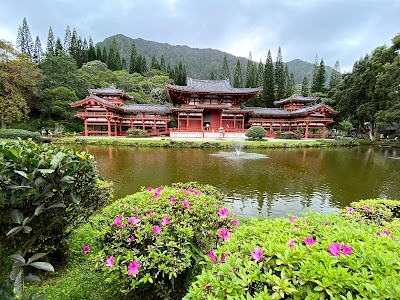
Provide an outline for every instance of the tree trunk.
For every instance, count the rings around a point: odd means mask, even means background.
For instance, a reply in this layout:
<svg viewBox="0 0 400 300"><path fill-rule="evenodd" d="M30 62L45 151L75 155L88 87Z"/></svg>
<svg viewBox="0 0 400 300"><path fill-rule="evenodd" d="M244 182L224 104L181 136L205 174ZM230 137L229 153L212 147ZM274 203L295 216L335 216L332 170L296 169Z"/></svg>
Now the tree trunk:
<svg viewBox="0 0 400 300"><path fill-rule="evenodd" d="M6 129L6 124L3 117L1 117L1 127L2 129Z"/></svg>
<svg viewBox="0 0 400 300"><path fill-rule="evenodd" d="M370 124L369 135L371 141L375 141L376 139L377 134L377 130L376 126L375 121L371 120Z"/></svg>

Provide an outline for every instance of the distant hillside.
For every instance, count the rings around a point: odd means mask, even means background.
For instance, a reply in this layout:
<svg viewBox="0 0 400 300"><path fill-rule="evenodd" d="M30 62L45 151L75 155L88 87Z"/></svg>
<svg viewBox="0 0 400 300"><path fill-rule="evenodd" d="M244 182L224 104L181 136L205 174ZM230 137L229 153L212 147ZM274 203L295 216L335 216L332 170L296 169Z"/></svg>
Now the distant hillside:
<svg viewBox="0 0 400 300"><path fill-rule="evenodd" d="M166 67L168 63L173 67L181 62L187 66L187 76L199 79L209 79L212 70L218 80L222 68L222 64L225 53L226 54L229 66L231 77L233 77L235 70L237 61L239 58L244 76L246 66L247 58L235 56L225 52L209 48L205 49L193 48L183 45L173 45L145 40L140 38L134 39L125 36L121 34L118 34L107 38L102 42L98 43L102 50L104 45L108 50L114 37L122 58L125 58L129 65L132 41L134 42L138 51L146 57L147 64L150 65L153 54L159 61L162 53L164 56ZM290 73L293 73L295 78L295 84L301 84L305 73L308 77L311 84L312 68L313 64L299 59L296 59L286 63ZM327 65L326 69L327 83L333 69Z"/></svg>

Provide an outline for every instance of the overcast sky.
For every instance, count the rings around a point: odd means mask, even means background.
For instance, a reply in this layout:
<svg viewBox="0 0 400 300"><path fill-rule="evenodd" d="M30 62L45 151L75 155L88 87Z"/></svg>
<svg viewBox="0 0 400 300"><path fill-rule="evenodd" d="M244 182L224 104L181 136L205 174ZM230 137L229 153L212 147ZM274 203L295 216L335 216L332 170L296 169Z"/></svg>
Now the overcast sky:
<svg viewBox="0 0 400 300"><path fill-rule="evenodd" d="M281 46L284 61L290 61L297 58L314 63L316 53L319 59L323 58L326 65L333 66L338 59L342 71L351 71L354 62L380 45L391 45L391 40L400 30L400 0L252 0L79 0L2 0L0 7L0 38L10 41L15 44L18 28L25 16L33 39L38 35L45 49L48 31L51 25L55 36L64 39L66 25L76 29L82 38L91 36L95 43L104 40L106 37L120 33L132 38L138 38L175 45L185 45L196 48L213 48L239 56L248 57L250 50L254 61L265 60L269 49L271 49L273 60L276 61L277 49Z"/></svg>

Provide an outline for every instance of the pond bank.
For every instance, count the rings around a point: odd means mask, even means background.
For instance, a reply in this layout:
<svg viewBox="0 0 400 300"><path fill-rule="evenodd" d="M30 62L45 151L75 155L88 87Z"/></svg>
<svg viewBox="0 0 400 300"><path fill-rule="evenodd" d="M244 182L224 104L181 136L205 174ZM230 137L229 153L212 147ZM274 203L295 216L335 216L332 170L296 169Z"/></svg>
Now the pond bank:
<svg viewBox="0 0 400 300"><path fill-rule="evenodd" d="M312 139L294 140L272 139L257 141L242 139L172 139L167 137L163 138L121 138L99 137L64 137L62 138L56 138L52 139L51 143L62 144L97 145L116 145L138 147L180 148L222 148L220 149L232 148L234 144L240 144L241 148L245 149L268 148L295 148L318 147L322 148L327 147L340 147L357 146L360 144L355 140L316 140Z"/></svg>

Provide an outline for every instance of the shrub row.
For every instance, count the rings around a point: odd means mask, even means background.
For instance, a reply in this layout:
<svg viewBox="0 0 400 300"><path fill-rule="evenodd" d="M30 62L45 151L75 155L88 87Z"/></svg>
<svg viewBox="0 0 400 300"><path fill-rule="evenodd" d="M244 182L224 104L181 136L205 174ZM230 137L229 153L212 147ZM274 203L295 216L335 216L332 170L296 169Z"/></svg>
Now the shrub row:
<svg viewBox="0 0 400 300"><path fill-rule="evenodd" d="M0 138L11 139L15 139L15 140L19 138L25 140L30 138L31 139L35 141L39 141L41 140L41 136L39 132L34 132L26 130L20 129L0 129Z"/></svg>

